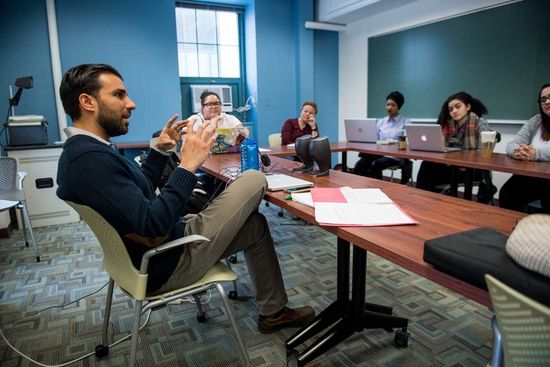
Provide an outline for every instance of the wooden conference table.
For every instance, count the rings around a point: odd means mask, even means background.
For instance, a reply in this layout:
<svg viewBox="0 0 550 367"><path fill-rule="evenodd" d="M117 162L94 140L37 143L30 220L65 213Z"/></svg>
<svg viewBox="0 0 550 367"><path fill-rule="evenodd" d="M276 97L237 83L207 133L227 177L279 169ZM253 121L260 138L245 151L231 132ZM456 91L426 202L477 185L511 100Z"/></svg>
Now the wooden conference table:
<svg viewBox="0 0 550 367"><path fill-rule="evenodd" d="M423 160L450 165L456 167L461 167L468 168L468 173L467 180L465 184L465 199L471 200L472 194L473 169L496 171L541 178L550 179L550 164L546 162L524 161L516 160L511 158L505 154L497 153L493 153L491 157L483 157L481 151L473 150L466 150L448 153L430 152L425 151L399 150L397 144L387 145L380 145L372 143L337 142L331 144L331 152L342 152L342 169L344 172L347 168L347 152L352 151L363 153L391 156L402 158ZM280 146L268 147L271 151L266 153L270 155L285 157L295 155L294 147ZM451 190L451 195L456 196L457 192L457 181L454 180Z"/></svg>
<svg viewBox="0 0 550 367"><path fill-rule="evenodd" d="M376 227L337 227L327 226L323 228L337 236L337 290L336 301L320 313L311 324L299 331L286 341L287 351L294 351L298 346L327 328L326 332L307 348L297 355L297 364L302 365L312 360L356 332L369 328L386 328L392 326L392 320L381 322L379 317L373 317L371 313L391 314L391 307L365 304L366 262L367 250L486 306L490 305L488 292L437 270L423 260L424 244L426 240L480 227L490 227L509 235L517 222L524 214L416 189L408 186L363 177L331 169L329 176L317 177L290 171L298 163L272 156L271 165L266 170L272 173L284 173L311 181L317 187L326 187L379 188L419 223L415 225ZM239 169L239 154L220 154L211 156L201 168L209 174L226 181ZM292 201L283 200L286 194L281 191L267 193L265 199L308 222L316 225L314 209ZM350 281L349 276L350 246L353 250L352 279L351 286L352 294L350 299ZM396 328L399 323L399 318L395 316Z"/></svg>

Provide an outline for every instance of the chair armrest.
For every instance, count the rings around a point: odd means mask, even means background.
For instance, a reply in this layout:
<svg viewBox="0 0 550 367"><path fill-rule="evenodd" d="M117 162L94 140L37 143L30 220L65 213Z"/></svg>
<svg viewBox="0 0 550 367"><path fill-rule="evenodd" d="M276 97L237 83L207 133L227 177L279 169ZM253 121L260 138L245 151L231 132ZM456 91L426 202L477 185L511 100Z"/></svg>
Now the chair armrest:
<svg viewBox="0 0 550 367"><path fill-rule="evenodd" d="M190 243L198 241L203 241L210 242L209 239L201 235L189 235L163 244L159 246L149 250L143 255L140 267L140 274L147 274L148 263L150 258L156 255L171 249Z"/></svg>
<svg viewBox="0 0 550 367"><path fill-rule="evenodd" d="M17 189L22 190L23 190L23 182L26 176L27 176L27 172L25 171L19 171L18 173L17 171L18 180L17 185Z"/></svg>

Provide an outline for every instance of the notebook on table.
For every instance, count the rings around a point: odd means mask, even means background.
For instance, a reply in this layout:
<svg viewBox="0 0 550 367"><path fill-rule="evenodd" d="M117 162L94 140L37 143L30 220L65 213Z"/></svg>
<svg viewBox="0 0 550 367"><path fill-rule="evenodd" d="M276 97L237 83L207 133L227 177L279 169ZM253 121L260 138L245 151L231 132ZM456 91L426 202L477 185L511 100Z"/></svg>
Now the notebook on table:
<svg viewBox="0 0 550 367"><path fill-rule="evenodd" d="M445 147L445 139L443 134L442 127L438 124L410 124L405 126L409 147L412 150L442 152L452 152L462 150L458 147Z"/></svg>
<svg viewBox="0 0 550 367"><path fill-rule="evenodd" d="M369 118L365 119L344 119L347 141L352 142L372 143L376 143L378 139L377 120L373 118Z"/></svg>
<svg viewBox="0 0 550 367"><path fill-rule="evenodd" d="M222 153L234 153L239 152L239 148L242 142L245 138L245 132L246 128L242 127L243 128L217 128L218 135L217 139L215 143L211 149L211 153L215 154Z"/></svg>
<svg viewBox="0 0 550 367"><path fill-rule="evenodd" d="M313 187L313 183L305 180L290 176L282 174L273 174L271 175L266 175L266 179L268 184L268 191L278 191L286 189Z"/></svg>

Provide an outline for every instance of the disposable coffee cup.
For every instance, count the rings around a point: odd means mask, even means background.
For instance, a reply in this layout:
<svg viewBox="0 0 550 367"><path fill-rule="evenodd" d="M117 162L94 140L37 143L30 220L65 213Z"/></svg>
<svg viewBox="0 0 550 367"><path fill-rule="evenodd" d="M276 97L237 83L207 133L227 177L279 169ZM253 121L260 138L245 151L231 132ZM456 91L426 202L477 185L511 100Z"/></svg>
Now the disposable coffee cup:
<svg viewBox="0 0 550 367"><path fill-rule="evenodd" d="M481 133L481 140L482 156L485 157L491 157L492 155L496 140L496 131L484 131L482 132Z"/></svg>
<svg viewBox="0 0 550 367"><path fill-rule="evenodd" d="M398 149L402 150L406 149L407 144L406 140L406 136L399 136L398 139Z"/></svg>

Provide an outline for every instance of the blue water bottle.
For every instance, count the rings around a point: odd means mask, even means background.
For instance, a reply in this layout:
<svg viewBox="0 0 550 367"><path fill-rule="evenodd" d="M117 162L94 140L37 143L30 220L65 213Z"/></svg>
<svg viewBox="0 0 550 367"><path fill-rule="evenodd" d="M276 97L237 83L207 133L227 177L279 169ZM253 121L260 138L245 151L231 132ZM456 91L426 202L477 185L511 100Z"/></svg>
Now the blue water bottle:
<svg viewBox="0 0 550 367"><path fill-rule="evenodd" d="M259 170L258 148L255 139L247 139L243 141L240 147L241 169L241 173L244 173L245 171L250 169Z"/></svg>

